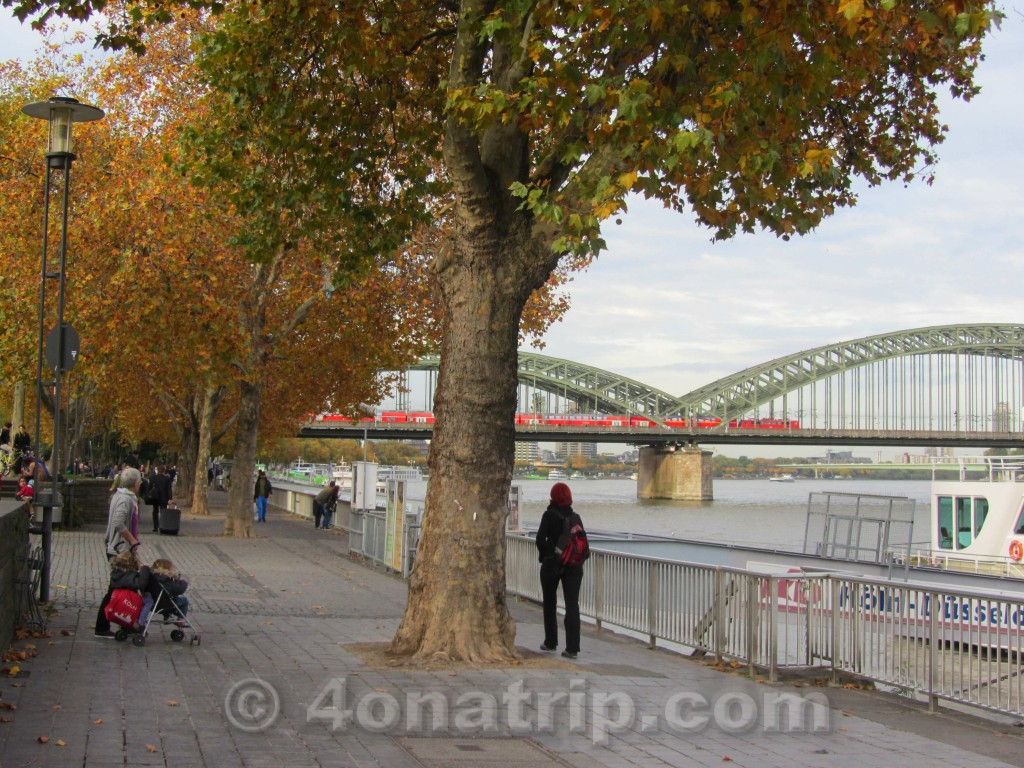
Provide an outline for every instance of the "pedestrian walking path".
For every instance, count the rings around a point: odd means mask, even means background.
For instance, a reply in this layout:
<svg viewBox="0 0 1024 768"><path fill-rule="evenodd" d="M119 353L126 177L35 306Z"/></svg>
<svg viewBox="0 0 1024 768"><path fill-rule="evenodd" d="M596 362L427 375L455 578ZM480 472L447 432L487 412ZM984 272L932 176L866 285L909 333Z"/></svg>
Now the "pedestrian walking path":
<svg viewBox="0 0 1024 768"><path fill-rule="evenodd" d="M180 537L143 535L142 559L169 558L186 574L199 643L173 642L166 628L154 626L144 647L93 637L92 624L108 578L99 529L55 534L51 590L55 599L47 637L21 639L12 646L29 657L5 662L0 684L0 767L55 766L168 766L186 768L422 767L667 766L833 767L956 766L975 768L1024 764L1024 738L1012 723L948 711L929 715L920 705L876 692L800 684L770 684L607 632L585 627L580 658L571 661L536 651L544 637L539 607L521 602L512 606L525 663L500 669L455 667L420 671L382 663L381 646L392 637L404 612L406 588L402 580L349 558L343 533L315 531L310 522L272 509L252 540L222 537L224 494L213 493L213 515L201 519L185 514Z"/></svg>

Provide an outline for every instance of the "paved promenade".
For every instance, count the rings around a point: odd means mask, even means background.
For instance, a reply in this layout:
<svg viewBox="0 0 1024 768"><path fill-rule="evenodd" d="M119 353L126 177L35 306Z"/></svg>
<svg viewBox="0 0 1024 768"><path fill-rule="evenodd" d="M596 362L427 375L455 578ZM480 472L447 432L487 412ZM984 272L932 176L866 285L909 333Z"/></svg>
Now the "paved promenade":
<svg viewBox="0 0 1024 768"><path fill-rule="evenodd" d="M406 604L402 580L349 559L344 534L314 531L310 522L271 511L254 541L221 537L222 509L207 519L184 517L180 537L143 535L142 558L168 557L190 577L193 620L201 633L200 644L171 642L169 630L154 625L145 647L93 637L92 624L108 578L99 530L55 534L51 637L18 640L13 647L38 655L3 665L21 667L17 676L0 675L0 764L4 768L55 766L131 766L292 768L346 766L540 768L544 766L741 766L755 768L938 766L972 768L1024 764L1024 730L1011 723L950 712L929 715L921 706L881 693L806 685L773 685L588 627L576 662L535 652L543 638L539 607L525 603L513 604L524 664L500 669L442 668L421 672L384 664L379 649L394 633Z"/></svg>

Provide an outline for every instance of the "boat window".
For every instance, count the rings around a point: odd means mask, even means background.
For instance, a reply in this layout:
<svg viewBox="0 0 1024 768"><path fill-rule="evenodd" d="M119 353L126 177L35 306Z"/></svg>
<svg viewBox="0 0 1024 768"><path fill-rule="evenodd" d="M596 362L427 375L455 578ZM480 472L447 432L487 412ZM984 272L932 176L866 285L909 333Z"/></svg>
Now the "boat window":
<svg viewBox="0 0 1024 768"><path fill-rule="evenodd" d="M973 519L972 508L973 506L971 497L956 497L956 548L961 549L969 546L973 540Z"/></svg>
<svg viewBox="0 0 1024 768"><path fill-rule="evenodd" d="M1023 504L1016 523L1014 529L1014 533L1018 535L1024 535L1024 506Z"/></svg>
<svg viewBox="0 0 1024 768"><path fill-rule="evenodd" d="M980 533L987 517L989 509L989 504L986 498L978 497L974 499L974 534L976 538Z"/></svg>
<svg viewBox="0 0 1024 768"><path fill-rule="evenodd" d="M946 496L940 496L937 501L938 513L938 527L940 532L939 545L940 549L953 549L953 544L952 532L953 530L953 501L952 497ZM1024 516L1024 510L1021 515Z"/></svg>

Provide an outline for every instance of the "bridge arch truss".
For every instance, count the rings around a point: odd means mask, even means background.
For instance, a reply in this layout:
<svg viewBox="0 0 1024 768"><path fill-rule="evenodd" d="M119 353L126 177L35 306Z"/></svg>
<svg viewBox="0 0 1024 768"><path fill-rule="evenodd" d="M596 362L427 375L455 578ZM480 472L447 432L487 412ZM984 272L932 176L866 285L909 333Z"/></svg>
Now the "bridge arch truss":
<svg viewBox="0 0 1024 768"><path fill-rule="evenodd" d="M827 429L978 432L1024 432L1024 324L973 324L939 326L897 331L809 349L740 371L678 397L613 372L558 358L527 352L519 353L520 410L524 412L577 412L640 415L659 421L669 418L717 417L725 429L731 420L758 419L781 420L808 428ZM409 369L436 375L439 358L430 356Z"/></svg>
<svg viewBox="0 0 1024 768"><path fill-rule="evenodd" d="M961 431L1020 431L1024 377L1024 326L1012 324L993 325L977 324L919 328L872 336L798 352L733 374L684 395L679 400L680 413L712 414L726 421L750 416L799 420L803 426L830 429Z"/></svg>

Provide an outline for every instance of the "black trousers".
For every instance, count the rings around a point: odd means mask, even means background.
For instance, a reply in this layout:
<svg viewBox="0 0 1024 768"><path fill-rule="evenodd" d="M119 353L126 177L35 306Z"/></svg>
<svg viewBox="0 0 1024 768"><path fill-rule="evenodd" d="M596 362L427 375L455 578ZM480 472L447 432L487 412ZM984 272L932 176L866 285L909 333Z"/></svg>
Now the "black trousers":
<svg viewBox="0 0 1024 768"><path fill-rule="evenodd" d="M153 531L158 533L160 526L159 527L160 518L160 513L164 506L160 504L152 504L152 511Z"/></svg>
<svg viewBox="0 0 1024 768"><path fill-rule="evenodd" d="M583 567L566 568L555 558L548 558L541 564L540 579L543 596L543 611L545 634L545 645L557 648L558 642L557 603L558 587L561 582L565 610L564 625L566 638L565 651L578 653L580 649L580 627L579 598L583 576Z"/></svg>
<svg viewBox="0 0 1024 768"><path fill-rule="evenodd" d="M108 584L108 589L100 604L95 623L95 632L105 632L110 631L111 626L109 621L105 615L105 608L109 603L114 589ZM113 556L107 555L108 563L114 559Z"/></svg>
<svg viewBox="0 0 1024 768"><path fill-rule="evenodd" d="M314 500L313 503L313 510L314 522L315 528L319 529L321 527L321 523L323 515L323 506L318 502Z"/></svg>

